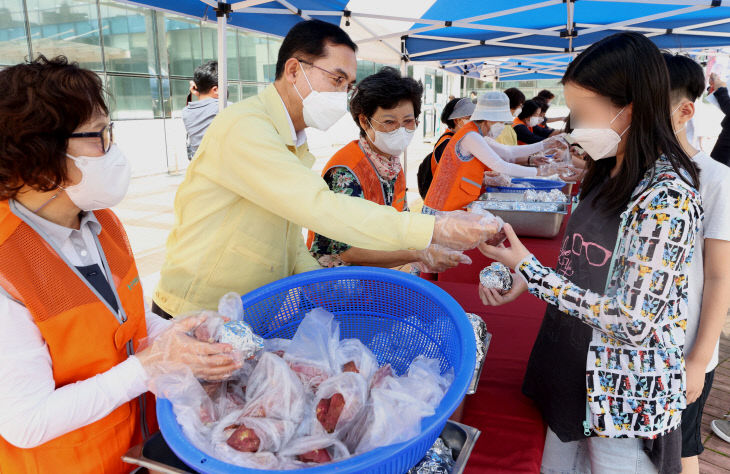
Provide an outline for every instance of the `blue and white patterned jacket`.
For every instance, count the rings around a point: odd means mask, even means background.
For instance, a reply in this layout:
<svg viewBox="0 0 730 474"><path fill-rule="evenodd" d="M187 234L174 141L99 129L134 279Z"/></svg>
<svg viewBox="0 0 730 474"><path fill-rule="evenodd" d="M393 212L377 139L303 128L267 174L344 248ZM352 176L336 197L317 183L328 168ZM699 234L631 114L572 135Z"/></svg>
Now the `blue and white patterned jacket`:
<svg viewBox="0 0 730 474"><path fill-rule="evenodd" d="M703 216L699 192L683 181L665 158L661 157L636 188L632 201L621 215L621 222L604 295L579 288L553 270L544 266L531 255L520 263L516 269L525 277L531 293L553 305L566 314L578 318L593 328L586 364L587 417L584 427L588 436L591 429L598 436L620 438L654 438L678 428L681 421L681 411L686 407L683 347L685 335L687 307L687 270L693 254L694 244Z"/></svg>

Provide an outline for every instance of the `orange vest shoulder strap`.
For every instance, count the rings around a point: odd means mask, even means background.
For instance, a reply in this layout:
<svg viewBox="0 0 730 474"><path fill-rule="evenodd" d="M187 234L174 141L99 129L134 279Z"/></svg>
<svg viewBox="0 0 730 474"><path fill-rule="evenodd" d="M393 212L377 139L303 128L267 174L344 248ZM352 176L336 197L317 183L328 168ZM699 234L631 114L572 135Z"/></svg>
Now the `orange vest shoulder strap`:
<svg viewBox="0 0 730 474"><path fill-rule="evenodd" d="M356 176L363 191L364 199L382 205L386 204L380 180L374 168L361 149L357 140L355 140L338 151L328 162L323 171L323 176L331 169L337 167L343 167L349 170Z"/></svg>

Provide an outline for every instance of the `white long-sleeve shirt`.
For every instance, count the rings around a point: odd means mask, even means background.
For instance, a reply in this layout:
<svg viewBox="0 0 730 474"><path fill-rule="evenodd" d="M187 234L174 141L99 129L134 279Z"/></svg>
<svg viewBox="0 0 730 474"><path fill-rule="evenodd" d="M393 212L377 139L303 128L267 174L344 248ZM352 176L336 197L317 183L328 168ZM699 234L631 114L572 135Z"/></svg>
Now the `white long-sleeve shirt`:
<svg viewBox="0 0 730 474"><path fill-rule="evenodd" d="M533 167L526 167L513 163L517 158L526 157L537 152L543 151L545 143L541 142L529 145L510 146L501 144L490 138L485 138L475 132L468 132L459 142L456 147L457 154L464 157L474 156L493 171L516 177L532 177L537 176L537 169Z"/></svg>
<svg viewBox="0 0 730 474"><path fill-rule="evenodd" d="M56 389L53 374L52 361L46 344L29 311L22 305L0 293L0 388L0 436L10 443L21 448L32 448L103 418L116 408L147 391L145 371L136 357L132 356L107 371L85 380ZM16 202L17 212L38 226L46 233L67 260L74 266L96 264L104 268L92 234L100 232L101 226L92 213L84 213L79 230L59 226L32 213ZM147 310L146 321L148 337L155 337L172 323Z"/></svg>

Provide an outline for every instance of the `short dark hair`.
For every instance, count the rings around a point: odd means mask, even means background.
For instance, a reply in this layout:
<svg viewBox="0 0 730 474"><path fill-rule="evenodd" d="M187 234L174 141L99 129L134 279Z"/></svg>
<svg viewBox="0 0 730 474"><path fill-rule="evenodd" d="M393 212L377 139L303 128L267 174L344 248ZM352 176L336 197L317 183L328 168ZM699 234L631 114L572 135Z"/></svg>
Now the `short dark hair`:
<svg viewBox="0 0 730 474"><path fill-rule="evenodd" d="M555 98L555 94L550 91L551 90L543 89L537 95L537 97L539 97L547 101L547 100L551 100Z"/></svg>
<svg viewBox="0 0 730 474"><path fill-rule="evenodd" d="M525 102L526 98L523 92L516 88L509 88L503 92L508 96L510 104L510 109L516 109L520 107Z"/></svg>
<svg viewBox="0 0 730 474"><path fill-rule="evenodd" d="M108 108L104 100L102 81L96 73L82 68L75 62L70 63L66 57L60 56L49 59L40 54L35 60L9 67L0 71L0 89L3 93L0 97L0 199L13 199L24 185L45 192L56 189L67 181L66 152L70 134L81 125L91 119L98 111L108 115Z"/></svg>
<svg viewBox="0 0 730 474"><path fill-rule="evenodd" d="M524 102L521 113L518 116L519 119L524 120L530 117L536 113L541 108L540 103L532 99Z"/></svg>
<svg viewBox="0 0 730 474"><path fill-rule="evenodd" d="M473 90L469 93L473 95L477 95L477 92L474 90Z"/></svg>
<svg viewBox="0 0 730 474"><path fill-rule="evenodd" d="M441 114L440 118L441 122L451 129L453 129L457 126L453 119L449 119L449 117L453 112L456 105L461 99L459 98L454 98L449 101L444 107Z"/></svg>
<svg viewBox="0 0 730 474"><path fill-rule="evenodd" d="M419 117L421 110L421 99L423 92L423 87L421 82L408 77L402 77L397 69L390 67L384 67L380 71L361 80L350 101L350 112L355 122L360 129L361 136L365 136L365 132L359 123L359 115L361 114L370 119L378 108L389 109L396 107L402 100L410 100L413 105L415 118Z"/></svg>
<svg viewBox="0 0 730 474"><path fill-rule="evenodd" d="M205 94L209 93L212 88L218 85L218 62L213 59L202 64L195 69L193 75L193 81L195 84L196 88L200 93Z"/></svg>
<svg viewBox="0 0 730 474"><path fill-rule="evenodd" d="M671 97L671 102L676 102L682 98L686 98L694 103L704 93L705 85L705 79L702 67L694 60L684 55L677 54L673 54L665 52L663 56L667 66L669 73Z"/></svg>
<svg viewBox="0 0 730 474"><path fill-rule="evenodd" d="M543 97L537 96L532 99L532 100L536 102L539 106L542 112L546 113L549 108L549 104L547 102Z"/></svg>
<svg viewBox="0 0 730 474"><path fill-rule="evenodd" d="M299 22L289 30L280 47L276 67L276 79L280 79L283 74L286 61L293 57L311 61L325 56L325 47L328 43L336 45L345 45L357 53L357 46L345 31L335 24L314 19Z"/></svg>

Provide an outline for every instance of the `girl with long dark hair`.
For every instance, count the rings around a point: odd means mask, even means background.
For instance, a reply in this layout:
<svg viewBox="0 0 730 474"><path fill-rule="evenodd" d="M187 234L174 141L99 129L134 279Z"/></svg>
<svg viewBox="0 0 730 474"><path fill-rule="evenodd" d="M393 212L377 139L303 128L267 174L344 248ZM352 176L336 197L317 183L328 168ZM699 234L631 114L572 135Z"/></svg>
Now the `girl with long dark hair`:
<svg viewBox="0 0 730 474"><path fill-rule="evenodd" d="M579 204L572 214L556 269L545 267L520 242L509 225L505 226L511 247L480 247L484 254L514 268L517 274L512 291L503 297L491 290L479 288L484 304L496 305L511 301L526 289L549 304L528 364L523 390L539 407L548 425L542 472L680 472L681 437L678 430L685 405L685 375L683 351L687 306L687 269L702 216L697 169L676 140L670 119L668 69L657 47L641 34L621 33L606 38L589 47L569 65L562 81L573 128L571 135L590 157Z"/></svg>

